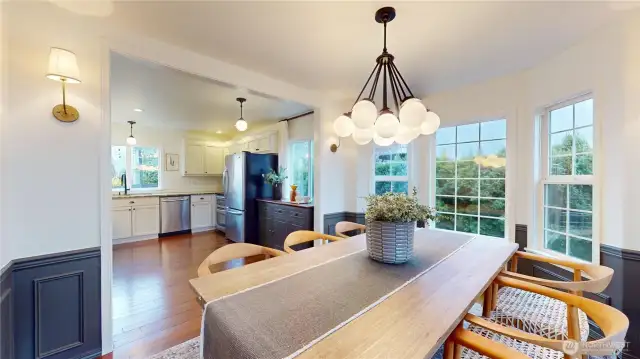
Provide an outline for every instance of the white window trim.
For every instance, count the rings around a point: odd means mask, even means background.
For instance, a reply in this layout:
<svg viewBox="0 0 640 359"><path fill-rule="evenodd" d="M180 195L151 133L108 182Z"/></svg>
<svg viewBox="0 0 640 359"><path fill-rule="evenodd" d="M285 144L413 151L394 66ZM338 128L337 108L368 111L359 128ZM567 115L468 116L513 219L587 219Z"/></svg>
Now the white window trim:
<svg viewBox="0 0 640 359"><path fill-rule="evenodd" d="M160 146L156 146L138 145L132 146L120 144L112 144L111 147L119 146L126 147L125 162L125 170L127 177L127 185L129 193L151 193L160 191L163 189L162 184L163 180L162 172L163 174L165 155L163 150ZM133 172L131 155L132 153L132 147L145 147L156 148L159 153L158 183L158 187L154 188L132 188ZM112 188L112 193L124 193L124 188Z"/></svg>
<svg viewBox="0 0 640 359"><path fill-rule="evenodd" d="M515 238L515 231L510 228L511 218L515 216L510 194L513 190L513 180L510 180L510 174L514 172L515 160L508 161L510 154L515 152L512 148L512 142L516 137L515 126L509 124L509 116L495 116L486 118L479 120L469 121L462 123L444 127L446 128L462 126L472 124L502 120L506 120L506 138L504 139L506 143L507 163L505 169L505 178L495 180L504 180L506 189L504 198L483 197L473 196L438 195L445 197L452 197L488 199L505 199L505 217L503 218L505 225L505 237L498 237L488 236L477 233L468 233L468 234L487 239L498 240L504 239L509 242L514 242ZM436 167L437 161L436 157L437 151L437 147L436 134L434 133L429 144L429 152L433 154L429 158L429 164L430 174L429 179L431 184L429 194L429 205L435 208L436 204ZM460 215L466 215L481 218L498 219L495 217L460 213ZM437 228L433 224L433 229L450 232L461 233L467 233L466 232ZM483 142L479 139L478 141L455 142L454 145L462 143ZM449 215L456 215L455 213L443 212ZM479 178L468 178L476 180ZM448 178L438 178L442 180ZM467 178L457 178L461 180ZM457 162L457 159L452 162Z"/></svg>
<svg viewBox="0 0 640 359"><path fill-rule="evenodd" d="M395 144L388 146L383 146L373 145L373 150L371 156L370 162L372 165L371 173L370 190L370 194L375 194L375 182L382 182L386 181L391 182L406 182L408 183L407 187L408 193L410 196L412 192L412 181L411 162L412 156L411 158L412 147L414 140L411 144L405 145L407 150L407 158L406 162L407 168L407 175L403 176L388 176L376 175L375 170L376 172L375 160L376 162L376 149L389 149L399 145Z"/></svg>
<svg viewBox="0 0 640 359"><path fill-rule="evenodd" d="M294 144L299 143L308 143L310 161L308 167L309 174L308 187L310 189L310 193L308 195L313 201L314 195L314 164L313 155L314 145L313 140L290 140L287 149L288 153L288 163L289 169L293 169L293 163L292 148ZM290 181L293 179L293 173L290 179L287 180ZM288 193L287 196L288 199Z"/></svg>
<svg viewBox="0 0 640 359"><path fill-rule="evenodd" d="M596 109L597 107L595 99L592 93L585 94L560 102L545 108L537 115L537 137L536 141L539 145L537 162L538 176L536 194L535 224L534 245L525 249L535 254L587 263L600 264L600 175L600 162L599 158L601 138L601 133ZM592 258L590 262L545 248L544 239L544 184L592 185ZM578 103L593 98L593 142L592 159L593 175L550 175L548 170L549 162L548 158L549 132L549 115L551 111L570 105Z"/></svg>

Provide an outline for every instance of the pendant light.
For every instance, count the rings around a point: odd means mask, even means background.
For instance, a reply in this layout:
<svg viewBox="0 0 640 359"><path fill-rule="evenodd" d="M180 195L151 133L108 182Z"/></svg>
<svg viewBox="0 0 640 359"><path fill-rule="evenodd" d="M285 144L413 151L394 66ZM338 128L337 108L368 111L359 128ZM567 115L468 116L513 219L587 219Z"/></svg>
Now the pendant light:
<svg viewBox="0 0 640 359"><path fill-rule="evenodd" d="M137 122L133 121L127 121L130 125L130 135L126 140L127 145L132 146L136 145L137 142L135 137L134 137L132 133L132 129L133 125Z"/></svg>
<svg viewBox="0 0 640 359"><path fill-rule="evenodd" d="M239 98L235 99L240 103L240 117L237 121L235 125L236 129L241 132L247 130L248 126L247 122L243 119L243 103L247 100L244 98Z"/></svg>
<svg viewBox="0 0 640 359"><path fill-rule="evenodd" d="M334 131L340 137L352 136L355 142L359 144L366 144L373 139L376 144L384 146L394 143L407 144L421 134L427 135L432 134L437 130L440 124L439 116L426 108L422 101L415 97L394 62L394 56L388 52L386 44L387 26L396 16L395 9L391 7L385 7L378 10L375 15L375 21L384 25L384 39L382 53L377 57L375 65L354 104L351 111L339 116L334 122ZM374 101L379 83L382 88L382 107L379 111ZM388 105L394 105L395 113ZM365 93L368 87L369 91Z"/></svg>

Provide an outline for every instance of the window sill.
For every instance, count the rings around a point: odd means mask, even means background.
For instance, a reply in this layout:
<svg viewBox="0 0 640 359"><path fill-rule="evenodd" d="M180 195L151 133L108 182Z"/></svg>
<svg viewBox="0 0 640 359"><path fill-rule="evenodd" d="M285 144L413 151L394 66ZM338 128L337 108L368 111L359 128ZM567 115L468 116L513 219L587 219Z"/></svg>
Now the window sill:
<svg viewBox="0 0 640 359"><path fill-rule="evenodd" d="M500 241L504 241L508 243L511 242L507 237L502 238L500 237L495 237L471 233L454 231L445 229L437 228L430 226L429 229L432 230L444 232L463 234L474 235L478 238L485 240L491 240L495 241L496 240Z"/></svg>

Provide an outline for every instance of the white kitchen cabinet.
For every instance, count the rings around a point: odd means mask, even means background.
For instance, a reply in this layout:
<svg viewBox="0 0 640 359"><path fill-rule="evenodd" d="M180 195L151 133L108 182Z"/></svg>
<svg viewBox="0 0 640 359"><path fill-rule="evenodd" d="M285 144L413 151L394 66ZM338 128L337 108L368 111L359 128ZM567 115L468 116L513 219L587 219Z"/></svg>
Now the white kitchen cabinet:
<svg viewBox="0 0 640 359"><path fill-rule="evenodd" d="M192 230L203 229L207 229L213 227L213 223L212 202L203 201L199 202L192 203L191 212L191 224Z"/></svg>
<svg viewBox="0 0 640 359"><path fill-rule="evenodd" d="M159 205L148 205L146 206L136 206L132 207L131 215L132 229L132 236L139 236L157 234L159 233Z"/></svg>
<svg viewBox="0 0 640 359"><path fill-rule="evenodd" d="M184 175L200 175L204 174L204 167L205 147L201 145L192 144L188 144L185 146L184 171Z"/></svg>
<svg viewBox="0 0 640 359"><path fill-rule="evenodd" d="M260 137L248 142L248 151L255 153L278 153L277 144L277 134L274 133Z"/></svg>
<svg viewBox="0 0 640 359"><path fill-rule="evenodd" d="M112 237L114 240L117 239L128 238L132 236L132 207L120 207L118 208L112 208Z"/></svg>
<svg viewBox="0 0 640 359"><path fill-rule="evenodd" d="M204 167L204 173L210 175L221 175L223 171L224 167L224 149L220 147L212 146L205 146Z"/></svg>

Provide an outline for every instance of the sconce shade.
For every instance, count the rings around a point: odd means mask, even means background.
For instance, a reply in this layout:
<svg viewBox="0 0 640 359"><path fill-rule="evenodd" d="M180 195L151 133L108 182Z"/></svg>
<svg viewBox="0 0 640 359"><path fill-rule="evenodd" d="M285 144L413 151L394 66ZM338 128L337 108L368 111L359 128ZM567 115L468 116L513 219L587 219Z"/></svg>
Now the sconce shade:
<svg viewBox="0 0 640 359"><path fill-rule="evenodd" d="M77 62L76 55L72 52L63 49L52 47L50 51L48 72L46 76L48 78L57 81L64 81L67 83L81 83Z"/></svg>

